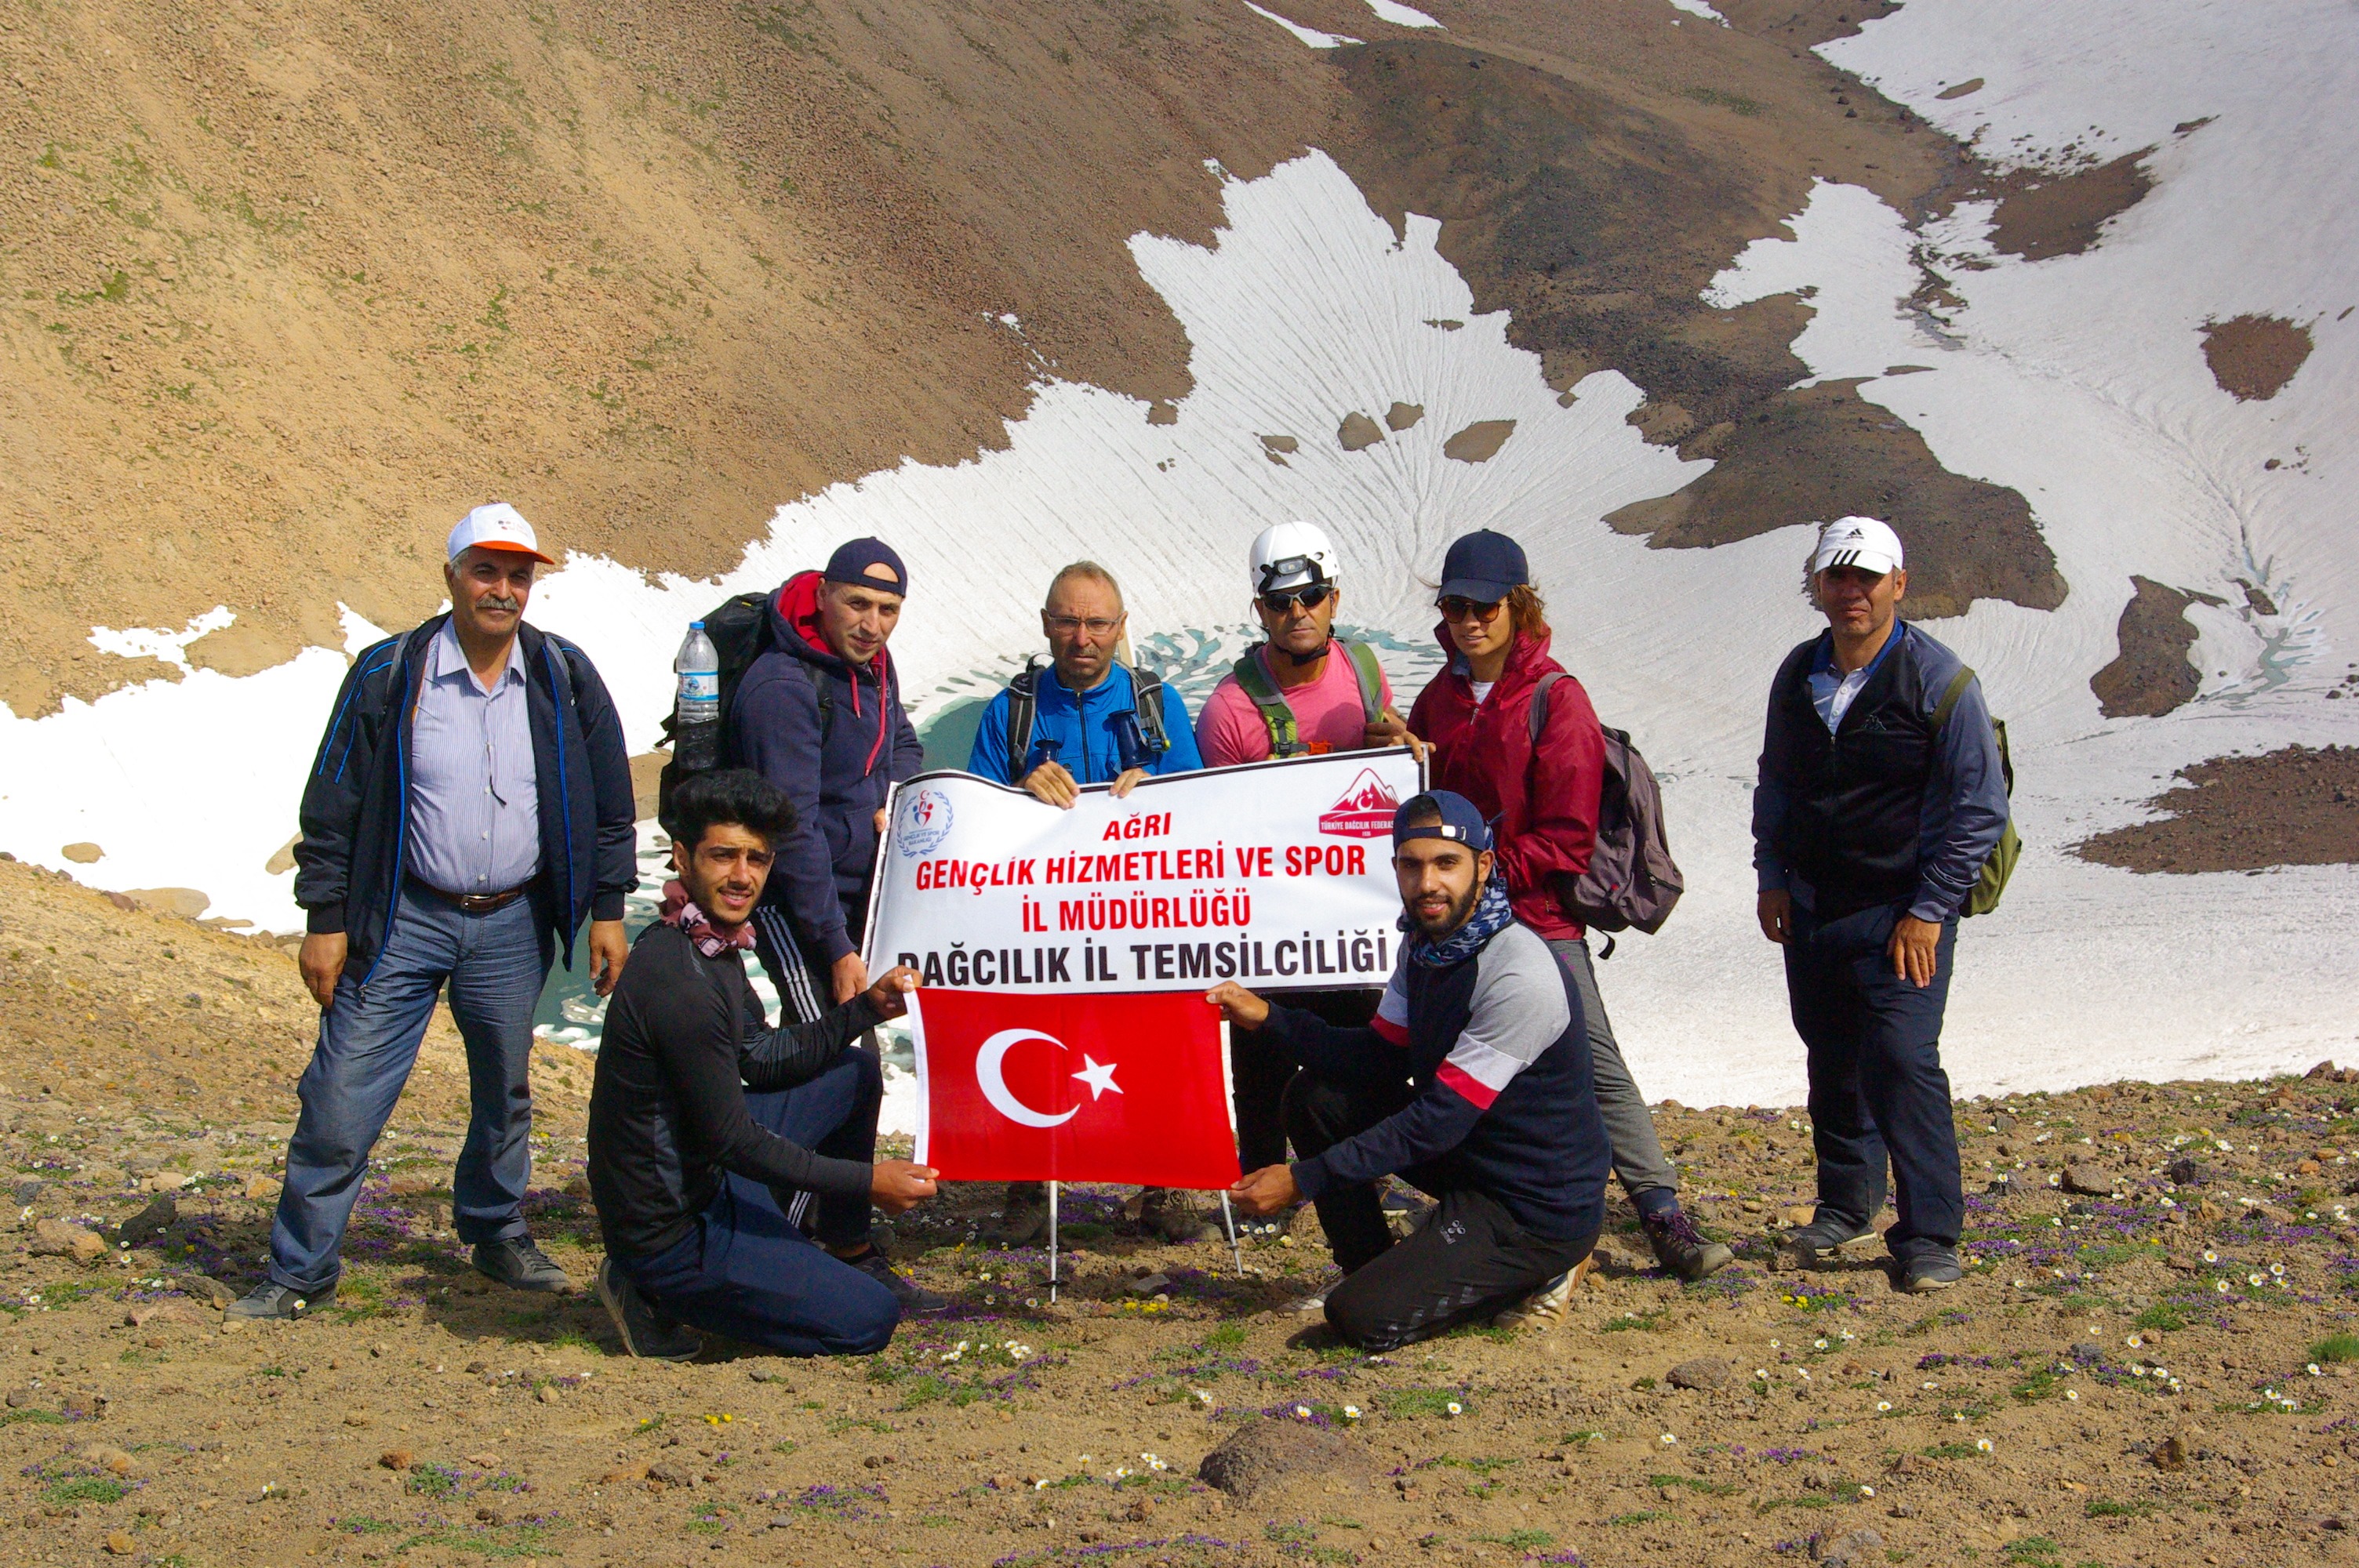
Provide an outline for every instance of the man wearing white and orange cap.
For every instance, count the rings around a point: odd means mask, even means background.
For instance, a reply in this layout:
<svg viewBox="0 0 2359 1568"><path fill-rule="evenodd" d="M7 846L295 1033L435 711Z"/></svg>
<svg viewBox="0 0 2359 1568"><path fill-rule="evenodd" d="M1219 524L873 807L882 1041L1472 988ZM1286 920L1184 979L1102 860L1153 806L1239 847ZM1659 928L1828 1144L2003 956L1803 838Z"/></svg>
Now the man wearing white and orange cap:
<svg viewBox="0 0 2359 1568"><path fill-rule="evenodd" d="M627 957L623 897L636 885L634 796L619 718L595 669L578 647L523 622L537 565L553 564L515 507L497 502L472 510L449 535L444 572L451 610L360 654L340 691L301 802L296 898L308 915L299 968L323 1012L314 1054L298 1087L301 1111L288 1148L266 1279L228 1311L234 1317L291 1318L336 1293L341 1243L374 1146L408 1078L438 997L444 990L467 1049L472 1119L453 1178L454 1226L481 1273L520 1290L571 1290L570 1278L532 1243L521 1209L530 1166L528 1066L534 1010L558 946L567 957L586 917L594 989L610 992Z"/></svg>
<svg viewBox="0 0 2359 1568"><path fill-rule="evenodd" d="M1938 1054L1960 914L2001 841L2009 811L2002 752L1976 677L1951 650L1896 614L1908 582L1901 540L1884 521L1852 515L1823 525L1808 566L1808 589L1829 627L1788 654L1772 684L1753 816L1760 927L1783 950L1792 1019L1805 1046L1820 1198L1811 1222L1780 1235L1780 1250L1794 1266L1814 1268L1854 1243L1873 1243L1890 1163L1897 1219L1884 1234L1894 1287L1911 1293L1940 1290L1962 1278L1956 1250L1963 1216L1962 1173L1948 1080Z"/></svg>

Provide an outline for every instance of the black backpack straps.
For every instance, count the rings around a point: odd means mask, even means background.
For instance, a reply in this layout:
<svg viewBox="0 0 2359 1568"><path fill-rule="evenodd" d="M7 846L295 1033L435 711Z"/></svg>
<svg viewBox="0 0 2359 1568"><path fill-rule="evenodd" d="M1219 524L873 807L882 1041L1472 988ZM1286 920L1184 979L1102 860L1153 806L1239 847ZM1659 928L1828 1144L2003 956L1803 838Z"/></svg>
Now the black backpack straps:
<svg viewBox="0 0 2359 1568"><path fill-rule="evenodd" d="M1038 712L1038 688L1039 665L1036 654L1009 683L1006 743L1008 784L1019 784L1028 771L1027 766Z"/></svg>
<svg viewBox="0 0 2359 1568"><path fill-rule="evenodd" d="M1141 666L1132 669L1135 711L1150 751L1158 758L1170 749L1163 722L1163 680L1151 669Z"/></svg>
<svg viewBox="0 0 2359 1568"><path fill-rule="evenodd" d="M1536 750L1545 730L1549 706L1548 695L1549 687L1565 677L1562 671L1544 672L1536 684L1527 711L1527 731L1530 743Z"/></svg>

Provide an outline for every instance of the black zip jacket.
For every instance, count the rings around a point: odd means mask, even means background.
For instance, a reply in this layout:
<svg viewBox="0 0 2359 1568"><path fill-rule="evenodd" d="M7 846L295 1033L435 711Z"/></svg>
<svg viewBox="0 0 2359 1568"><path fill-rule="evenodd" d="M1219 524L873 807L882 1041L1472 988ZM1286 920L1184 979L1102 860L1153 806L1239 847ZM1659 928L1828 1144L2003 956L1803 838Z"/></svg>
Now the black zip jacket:
<svg viewBox="0 0 2359 1568"><path fill-rule="evenodd" d="M349 964L373 965L390 930L405 871L410 723L425 654L448 613L373 645L356 657L340 691L301 801L295 892L310 933L346 933ZM571 643L527 624L519 628L527 675L527 707L537 773L541 867L529 895L571 965L573 937L584 919L621 920L625 894L637 886L635 801L620 719L589 657Z"/></svg>
<svg viewBox="0 0 2359 1568"><path fill-rule="evenodd" d="M868 1193L873 1176L869 1164L823 1156L778 1137L751 1119L745 1089L777 1090L808 1081L836 1061L849 1044L882 1020L864 992L814 1021L772 1030L745 977L740 949L706 959L677 927L658 924L644 930L610 1001L595 1066L588 1129L588 1177L608 1250L644 1260L680 1241L718 1195L723 1171L777 1186L853 1195Z"/></svg>

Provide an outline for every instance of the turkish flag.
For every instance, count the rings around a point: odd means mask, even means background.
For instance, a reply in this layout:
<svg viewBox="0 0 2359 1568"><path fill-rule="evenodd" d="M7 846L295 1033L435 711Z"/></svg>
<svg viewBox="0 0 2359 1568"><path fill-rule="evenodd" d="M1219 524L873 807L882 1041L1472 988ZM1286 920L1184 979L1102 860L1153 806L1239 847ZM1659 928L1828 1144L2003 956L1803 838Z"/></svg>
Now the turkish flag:
<svg viewBox="0 0 2359 1568"><path fill-rule="evenodd" d="M932 988L910 994L921 1109L915 1157L952 1180L1103 1181L1195 1189L1224 1188L1239 1178L1221 1014L1200 992L1035 996Z"/></svg>

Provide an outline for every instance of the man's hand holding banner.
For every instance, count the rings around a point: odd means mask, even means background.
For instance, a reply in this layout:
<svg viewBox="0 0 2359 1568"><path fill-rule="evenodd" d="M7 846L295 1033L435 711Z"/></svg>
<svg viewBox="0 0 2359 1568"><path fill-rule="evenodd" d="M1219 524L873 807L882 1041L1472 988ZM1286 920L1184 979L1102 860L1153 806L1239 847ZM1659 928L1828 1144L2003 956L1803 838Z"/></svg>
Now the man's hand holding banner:
<svg viewBox="0 0 2359 1568"><path fill-rule="evenodd" d="M1390 819L1397 804L1422 787L1417 761L1398 750L1333 754L1148 779L1120 802L1093 785L1068 810L970 773L926 773L898 787L878 862L867 951L870 966L911 965L923 981L913 1008L924 1114L916 1157L953 1179L1095 1180L1200 1188L1225 1186L1238 1177L1220 1022L1202 993L1223 979L1266 990L1381 988L1394 967L1399 903L1387 857Z"/></svg>

